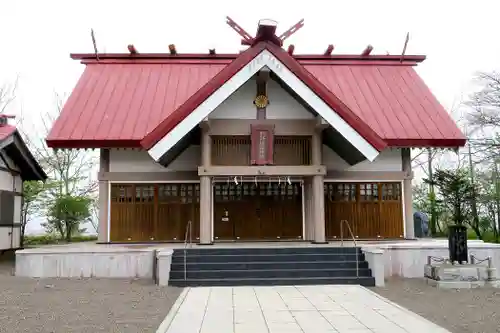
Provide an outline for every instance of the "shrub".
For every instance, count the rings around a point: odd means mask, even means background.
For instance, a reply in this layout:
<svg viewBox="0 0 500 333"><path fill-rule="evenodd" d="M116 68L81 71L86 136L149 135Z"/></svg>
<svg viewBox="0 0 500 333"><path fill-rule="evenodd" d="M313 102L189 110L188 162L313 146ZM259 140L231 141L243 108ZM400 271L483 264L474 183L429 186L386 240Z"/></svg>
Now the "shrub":
<svg viewBox="0 0 500 333"><path fill-rule="evenodd" d="M46 235L29 236L25 236L24 241L24 245L27 246L48 245L53 244L66 244L66 241L52 234L44 234ZM80 235L72 237L71 242L83 242L96 241L98 236L93 235Z"/></svg>

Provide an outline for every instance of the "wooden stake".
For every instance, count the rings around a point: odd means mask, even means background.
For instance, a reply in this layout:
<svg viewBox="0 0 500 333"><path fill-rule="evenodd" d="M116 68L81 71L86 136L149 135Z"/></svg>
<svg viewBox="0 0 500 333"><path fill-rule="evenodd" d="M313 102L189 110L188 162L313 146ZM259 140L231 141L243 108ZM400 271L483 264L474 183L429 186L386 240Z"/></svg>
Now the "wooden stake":
<svg viewBox="0 0 500 333"><path fill-rule="evenodd" d="M368 56L371 52L373 50L373 46L369 45L363 50L363 53L362 51L361 56Z"/></svg>
<svg viewBox="0 0 500 333"><path fill-rule="evenodd" d="M132 54L137 54L138 52L133 44L129 44L128 47L129 52Z"/></svg>
<svg viewBox="0 0 500 333"><path fill-rule="evenodd" d="M169 50L171 55L176 55L177 53L176 48L174 44L170 44L169 46Z"/></svg>
<svg viewBox="0 0 500 333"><path fill-rule="evenodd" d="M334 45L333 44L329 44L325 52L324 51L324 55L331 55L331 53L332 53L334 49Z"/></svg>
<svg viewBox="0 0 500 333"><path fill-rule="evenodd" d="M403 62L404 56L406 51L407 45L409 41L409 32L407 32L407 33L403 49L400 60L401 64Z"/></svg>
<svg viewBox="0 0 500 333"><path fill-rule="evenodd" d="M99 61L99 57L97 48L95 36L94 31L95 30L91 29L91 36L93 44L94 50L96 57L97 61Z"/></svg>

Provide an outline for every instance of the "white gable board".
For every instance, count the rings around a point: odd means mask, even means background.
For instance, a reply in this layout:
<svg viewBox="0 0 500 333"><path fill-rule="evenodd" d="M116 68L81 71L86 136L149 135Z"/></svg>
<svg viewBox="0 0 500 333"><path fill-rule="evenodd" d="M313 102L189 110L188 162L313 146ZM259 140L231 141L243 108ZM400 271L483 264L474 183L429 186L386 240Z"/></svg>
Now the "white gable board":
<svg viewBox="0 0 500 333"><path fill-rule="evenodd" d="M318 96L271 53L267 50L264 50L226 82L202 103L189 115L164 137L151 148L148 152L156 162L186 135L205 118L206 118L238 89L242 86L259 70L266 66L272 71L292 89L301 98L365 156L369 161L373 161L377 156L379 152L348 124Z"/></svg>

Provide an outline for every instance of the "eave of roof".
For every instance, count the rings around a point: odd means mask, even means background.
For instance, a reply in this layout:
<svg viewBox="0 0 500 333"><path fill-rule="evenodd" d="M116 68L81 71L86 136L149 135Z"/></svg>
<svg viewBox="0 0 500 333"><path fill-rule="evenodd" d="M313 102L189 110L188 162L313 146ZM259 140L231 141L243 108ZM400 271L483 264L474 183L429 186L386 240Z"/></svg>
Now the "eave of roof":
<svg viewBox="0 0 500 333"><path fill-rule="evenodd" d="M97 58L100 60L149 60L153 59L162 60L233 60L239 57L242 54L215 54L215 55L196 53L188 54L177 54L173 55L169 53L139 53L135 54L125 53L97 53L97 57L95 53L86 53L82 54L70 54L70 57L75 60L96 60ZM293 55L292 57L299 61L304 61L308 60L313 61L354 61L386 61L409 62L414 62L418 63L422 62L426 59L426 55L406 55L403 57L400 55L367 55L367 56L348 54L335 54L329 55L307 54L300 55Z"/></svg>
<svg viewBox="0 0 500 333"><path fill-rule="evenodd" d="M24 180L37 180L44 181L47 179L47 175L32 154L19 133L15 127L10 125L0 126L0 144L4 150L11 153L16 156L11 156L21 170L21 178Z"/></svg>
<svg viewBox="0 0 500 333"><path fill-rule="evenodd" d="M223 68L232 63L239 54L176 54L100 54L97 62L95 54L72 55L88 65L57 122L57 130L52 129L46 141L50 148L141 148L141 140L166 116L173 112L208 81L201 82L192 89L193 80L177 79L189 75L191 66L195 69L197 78L212 79L215 72L209 68ZM414 83L416 75L411 67L424 60L425 56L406 56L400 62L400 56L374 55L363 57L356 55L292 55L295 59L375 130L389 147L448 147L453 148L465 145L465 138L452 121L443 118L449 117L423 82ZM133 96L134 105L145 105L152 110L150 114L142 107L130 111L126 106L131 103L130 98L123 100L122 96ZM158 88L158 94L154 95L154 89L140 90L137 82ZM144 114L148 124L127 125L134 122ZM117 112L124 104L129 121L124 125L124 112ZM408 108L409 98L414 102L421 102L422 106ZM73 110L78 99L89 101ZM173 91L168 99L163 92L167 87ZM149 79L141 74L142 70L152 74ZM170 100L174 96L182 96L179 102ZM92 91L91 86L98 90L106 88L102 93ZM394 127L387 131L384 121ZM415 130L408 129L409 125L415 124ZM435 126L446 129L441 133ZM74 119L68 122L68 117Z"/></svg>

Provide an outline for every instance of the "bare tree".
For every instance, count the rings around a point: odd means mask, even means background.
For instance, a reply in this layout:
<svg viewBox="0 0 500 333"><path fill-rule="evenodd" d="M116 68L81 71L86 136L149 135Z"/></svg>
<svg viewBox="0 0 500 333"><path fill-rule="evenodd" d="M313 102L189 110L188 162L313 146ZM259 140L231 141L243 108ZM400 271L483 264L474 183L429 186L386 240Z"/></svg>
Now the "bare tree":
<svg viewBox="0 0 500 333"><path fill-rule="evenodd" d="M17 76L13 84L3 84L0 88L0 113L4 113L7 109L8 106L15 100L16 96L16 92L18 84L18 78Z"/></svg>
<svg viewBox="0 0 500 333"><path fill-rule="evenodd" d="M44 207L46 208L53 203L55 199L64 196L92 197L97 188L97 182L92 180L90 176L96 163L94 153L85 150L73 149L59 149L57 150L47 147L45 140L53 123L62 110L63 102L61 98L56 93L55 100L55 112L43 114L40 122L41 126L39 135L31 136L24 132L25 139L30 149L35 157L43 167L49 177L44 198ZM54 230L61 234L62 238L69 239L70 235L66 235L71 231L65 229L63 221L52 220L45 222L44 227L50 231Z"/></svg>
<svg viewBox="0 0 500 333"><path fill-rule="evenodd" d="M500 73L495 71L491 72L492 73L482 72L476 75L476 80L482 88L480 90L472 94L470 100L467 104L471 107L471 111L468 116L468 119L471 125L475 125L482 128L497 128L500 124Z"/></svg>
<svg viewBox="0 0 500 333"><path fill-rule="evenodd" d="M90 219L89 218L89 222L96 233L97 232L98 232L99 211L99 202L96 197L95 197L92 203L91 212L92 213Z"/></svg>

